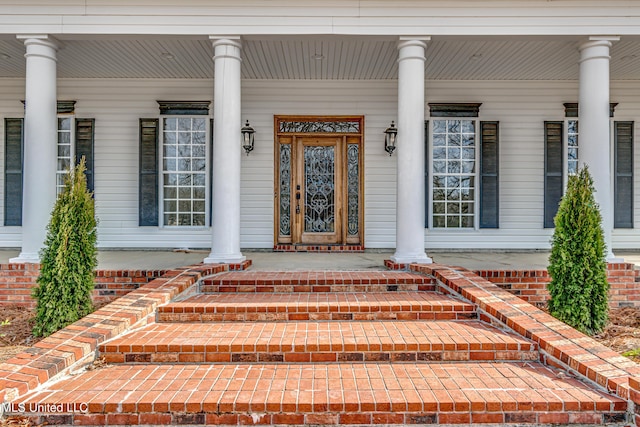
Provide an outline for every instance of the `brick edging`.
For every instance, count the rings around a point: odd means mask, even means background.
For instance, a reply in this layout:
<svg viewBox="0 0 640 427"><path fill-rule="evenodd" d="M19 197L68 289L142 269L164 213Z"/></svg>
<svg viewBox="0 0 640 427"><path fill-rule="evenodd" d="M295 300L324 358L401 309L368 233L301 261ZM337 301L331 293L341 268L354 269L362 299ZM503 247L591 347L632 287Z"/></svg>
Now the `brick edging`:
<svg viewBox="0 0 640 427"><path fill-rule="evenodd" d="M597 385L603 390L612 393L625 400L635 403L636 425L640 424L640 365L622 356L591 338L579 332L539 309L466 269L435 264L425 265L413 264L410 270L434 277L442 285L478 306L482 318L488 321L499 322L521 335L538 343L541 354L541 361L545 364L563 369Z"/></svg>
<svg viewBox="0 0 640 427"><path fill-rule="evenodd" d="M635 422L636 426L640 426L640 376L629 379L630 395L630 401L634 402L635 410L633 415L635 418Z"/></svg>
<svg viewBox="0 0 640 427"><path fill-rule="evenodd" d="M0 365L0 402L9 402L35 388L72 367L76 363L93 354L99 344L122 333L155 312L158 305L166 303L205 276L229 270L228 264L208 265L199 264L170 270L158 278L118 299L37 343L32 347L8 360Z"/></svg>
<svg viewBox="0 0 640 427"><path fill-rule="evenodd" d="M476 274L528 302L540 306L544 305L550 296L546 286L552 281L547 269L482 269L472 271ZM609 263L607 267L607 278L610 286L608 302L611 309L627 307L640 307L640 270L636 270L634 263Z"/></svg>
<svg viewBox="0 0 640 427"><path fill-rule="evenodd" d="M474 273L505 290L534 305L543 306L550 297L547 286L551 281L551 277L546 269L513 269L485 269L473 270ZM627 307L640 307L640 270L636 270L634 263L608 263L607 268L607 278L610 285L608 303L611 309ZM410 270L410 264L400 264L388 259L384 261L385 267L390 270Z"/></svg>

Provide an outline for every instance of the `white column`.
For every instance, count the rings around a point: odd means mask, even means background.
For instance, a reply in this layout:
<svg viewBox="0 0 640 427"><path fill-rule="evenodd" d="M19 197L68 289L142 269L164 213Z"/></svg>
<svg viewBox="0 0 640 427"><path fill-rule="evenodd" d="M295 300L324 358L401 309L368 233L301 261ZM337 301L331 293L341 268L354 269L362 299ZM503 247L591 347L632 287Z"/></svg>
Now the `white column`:
<svg viewBox="0 0 640 427"><path fill-rule="evenodd" d="M26 50L26 79L24 129L23 205L22 212L22 249L19 256L9 261L16 263L40 263L39 253L46 239L46 229L56 198L57 119L57 84L56 55L59 45L54 39L46 35L26 35L17 37L25 42Z"/></svg>
<svg viewBox="0 0 640 427"><path fill-rule="evenodd" d="M390 258L397 263L429 263L433 262L425 253L425 186L424 182L425 164L424 128L425 96L425 49L429 36L418 38L401 38L398 47L399 51L398 92L397 177L396 228L396 253Z"/></svg>
<svg viewBox="0 0 640 427"><path fill-rule="evenodd" d="M611 157L609 107L610 101L609 76L610 48L613 41L617 41L620 37L590 37L588 41L582 44L579 48L581 56L580 61L579 88L579 161L581 165L587 165L594 181L596 203L599 204L602 217L605 242L607 249L607 259L611 262L617 262L612 250L613 212L613 197L611 173Z"/></svg>
<svg viewBox="0 0 640 427"><path fill-rule="evenodd" d="M240 192L241 170L241 45L239 37L229 37L209 36L213 40L215 73L214 78L214 117L213 166L213 206L212 247L210 255L204 259L204 263L237 263L246 260L240 250Z"/></svg>

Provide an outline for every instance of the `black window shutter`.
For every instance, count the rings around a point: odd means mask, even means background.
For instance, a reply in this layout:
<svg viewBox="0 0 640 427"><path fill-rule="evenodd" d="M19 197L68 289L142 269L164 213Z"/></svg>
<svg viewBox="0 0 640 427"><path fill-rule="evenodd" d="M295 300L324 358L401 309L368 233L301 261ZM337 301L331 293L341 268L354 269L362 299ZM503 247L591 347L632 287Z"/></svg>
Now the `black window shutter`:
<svg viewBox="0 0 640 427"><path fill-rule="evenodd" d="M429 201L430 189L431 187L429 181L429 122L425 120L425 228L429 228Z"/></svg>
<svg viewBox="0 0 640 427"><path fill-rule="evenodd" d="M555 228L554 219L556 214L563 194L563 127L563 122L549 121L544 122L544 142L545 146L544 153L544 228Z"/></svg>
<svg viewBox="0 0 640 427"><path fill-rule="evenodd" d="M5 193L4 226L22 226L23 173L23 118L5 118Z"/></svg>
<svg viewBox="0 0 640 427"><path fill-rule="evenodd" d="M614 142L615 146L614 151L615 172L614 191L614 228L633 228L633 132L634 122L630 121L616 121L615 125Z"/></svg>
<svg viewBox="0 0 640 427"><path fill-rule="evenodd" d="M140 142L139 165L139 226L159 226L159 219L158 162L159 148L158 149L159 119L140 119L140 133L139 138Z"/></svg>
<svg viewBox="0 0 640 427"><path fill-rule="evenodd" d="M75 142L76 163L79 163L83 156L85 157L87 187L89 191L94 192L94 129L95 119L87 118L77 118L75 121L76 125Z"/></svg>
<svg viewBox="0 0 640 427"><path fill-rule="evenodd" d="M499 179L498 175L499 169L499 122L495 121L482 121L480 124L480 228L499 228Z"/></svg>
<svg viewBox="0 0 640 427"><path fill-rule="evenodd" d="M209 226L212 226L213 220L213 140L214 130L213 126L214 124L213 119L210 119L210 155L208 159L209 169L210 167L209 176L210 180L209 185L209 192L210 202L209 207L210 211L209 222Z"/></svg>

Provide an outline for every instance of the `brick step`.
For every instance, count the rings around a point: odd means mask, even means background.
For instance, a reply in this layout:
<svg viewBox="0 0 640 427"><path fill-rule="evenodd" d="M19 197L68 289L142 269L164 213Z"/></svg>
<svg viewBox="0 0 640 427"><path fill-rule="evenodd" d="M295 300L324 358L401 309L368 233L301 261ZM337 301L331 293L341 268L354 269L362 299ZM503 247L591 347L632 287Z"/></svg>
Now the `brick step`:
<svg viewBox="0 0 640 427"><path fill-rule="evenodd" d="M536 345L523 338L500 330L480 321L453 322L449 321L424 322L420 321L390 321L378 322L360 321L300 322L205 323L157 323L102 344L98 349L109 363L177 363L228 362L333 362L356 361L434 361L509 360L530 361L539 359Z"/></svg>
<svg viewBox="0 0 640 427"><path fill-rule="evenodd" d="M377 292L400 291L432 291L436 290L435 279L429 277L406 272L384 271L301 271L268 272L260 271L236 271L223 273L203 279L199 285L199 292L204 293L233 292L276 292L280 293L301 292Z"/></svg>
<svg viewBox="0 0 640 427"><path fill-rule="evenodd" d="M456 363L428 364L364 364L360 363L320 364L275 364L129 365L117 365L86 372L47 385L21 401L26 405L60 404L62 411L56 415L56 422L73 425L89 425L286 424L454 424L487 423L507 425L537 424L625 425L626 402L595 390L589 386L538 363L479 363L472 365ZM88 413L74 412L66 408L88 408Z"/></svg>
<svg viewBox="0 0 640 427"><path fill-rule="evenodd" d="M457 320L477 318L477 313L474 305L455 299L449 296L432 292L385 292L381 293L297 293L281 294L277 293L196 295L158 308L157 322L209 322L232 321L283 321L306 320Z"/></svg>

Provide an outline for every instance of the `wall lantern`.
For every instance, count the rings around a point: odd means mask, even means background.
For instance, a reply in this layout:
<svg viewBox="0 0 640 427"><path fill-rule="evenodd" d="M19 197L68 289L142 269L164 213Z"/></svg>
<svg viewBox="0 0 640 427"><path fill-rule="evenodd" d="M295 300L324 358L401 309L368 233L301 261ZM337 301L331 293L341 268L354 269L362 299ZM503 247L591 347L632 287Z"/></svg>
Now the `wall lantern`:
<svg viewBox="0 0 640 427"><path fill-rule="evenodd" d="M250 152L254 149L254 137L255 131L250 125L247 119L245 126L241 129L242 137L243 148L248 156Z"/></svg>
<svg viewBox="0 0 640 427"><path fill-rule="evenodd" d="M394 121L392 121L390 126L384 131L385 137L385 146L384 148L389 154L390 157L396 148L397 127L395 127Z"/></svg>

